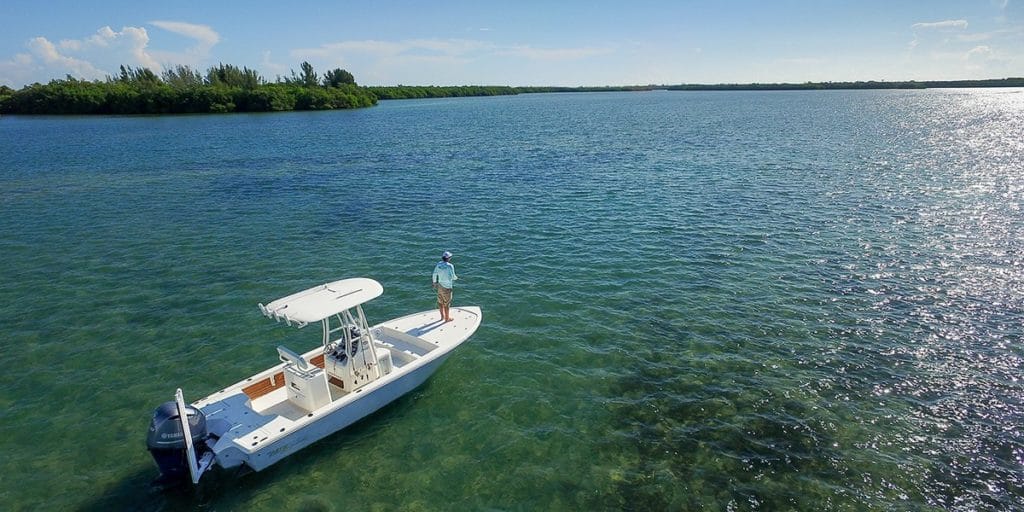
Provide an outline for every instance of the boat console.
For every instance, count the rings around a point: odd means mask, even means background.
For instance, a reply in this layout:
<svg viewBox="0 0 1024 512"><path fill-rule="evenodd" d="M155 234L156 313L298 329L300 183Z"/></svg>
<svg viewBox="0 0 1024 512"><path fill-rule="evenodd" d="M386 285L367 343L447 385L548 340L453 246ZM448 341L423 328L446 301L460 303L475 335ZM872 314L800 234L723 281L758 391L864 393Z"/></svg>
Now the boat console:
<svg viewBox="0 0 1024 512"><path fill-rule="evenodd" d="M336 385L346 392L351 392L391 372L393 368L391 353L387 348L373 344L372 338L368 334L351 340L349 344L350 348L346 353L345 344L341 343L333 350L326 352L324 360L324 367L332 383Z"/></svg>

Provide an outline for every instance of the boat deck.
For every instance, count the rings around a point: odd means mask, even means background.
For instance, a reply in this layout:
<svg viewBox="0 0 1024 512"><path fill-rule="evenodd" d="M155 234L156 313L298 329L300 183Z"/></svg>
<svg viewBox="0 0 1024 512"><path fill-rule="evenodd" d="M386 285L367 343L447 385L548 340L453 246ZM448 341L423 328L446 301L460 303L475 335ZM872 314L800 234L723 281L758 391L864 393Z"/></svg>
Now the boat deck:
<svg viewBox="0 0 1024 512"><path fill-rule="evenodd" d="M288 400L285 388L281 388L258 399L251 401L251 408L260 415L269 416L278 416L283 417L293 422L308 414L308 411L294 404Z"/></svg>
<svg viewBox="0 0 1024 512"><path fill-rule="evenodd" d="M479 307L452 307L450 311L453 321L447 323L442 321L437 310L426 311L409 315L382 323L378 326L389 328L423 340L437 347L441 347L460 342L477 329L481 321L481 313Z"/></svg>

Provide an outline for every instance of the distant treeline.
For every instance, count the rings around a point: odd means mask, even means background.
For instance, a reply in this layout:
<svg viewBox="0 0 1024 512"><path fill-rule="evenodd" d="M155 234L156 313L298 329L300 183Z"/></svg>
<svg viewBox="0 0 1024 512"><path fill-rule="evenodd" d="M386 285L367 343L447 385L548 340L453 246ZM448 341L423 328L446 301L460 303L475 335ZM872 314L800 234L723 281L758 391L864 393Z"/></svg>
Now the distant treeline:
<svg viewBox="0 0 1024 512"><path fill-rule="evenodd" d="M505 86L409 86L399 85L397 86L370 86L365 88L374 95L380 100L398 99L412 99L479 96L517 95L516 88Z"/></svg>
<svg viewBox="0 0 1024 512"><path fill-rule="evenodd" d="M974 88L997 87L1024 87L1024 78L1006 78L1002 79L941 81L906 81L896 82L874 81L838 82L775 83L725 84L687 84L664 86L653 86L654 89L704 91L715 90L824 90L833 89L837 90L876 89L915 89L938 88Z"/></svg>
<svg viewBox="0 0 1024 512"><path fill-rule="evenodd" d="M366 87L380 100L399 99L440 98L450 97L511 95L535 93L639 91L667 90L674 91L710 91L721 90L744 91L771 90L816 90L839 89L911 89L944 88L1007 87L1024 87L1024 78L1007 78L1001 79L949 81L911 81L895 82L873 81L843 82L771 83L723 84L639 85L635 86L571 87L450 86L376 86Z"/></svg>
<svg viewBox="0 0 1024 512"><path fill-rule="evenodd" d="M396 86L371 86L366 88L382 100L400 99L437 98L453 97L513 95L531 93L568 92L594 92L651 90L657 88L666 88L662 86L616 86L594 87L522 87L500 86L411 86L400 85Z"/></svg>
<svg viewBox="0 0 1024 512"><path fill-rule="evenodd" d="M336 69L319 76L308 62L302 62L300 75L292 71L291 76L269 83L254 70L223 64L210 68L203 74L187 66L179 66L157 75L147 68L121 67L119 76L95 81L80 80L70 76L43 84L33 84L18 90L0 86L0 113L13 114L147 114L245 112L340 109L372 106L378 101L373 94L356 84L352 74L342 69Z"/></svg>
<svg viewBox="0 0 1024 512"><path fill-rule="evenodd" d="M524 94L533 93L572 92L620 92L649 91L657 89L664 89L665 86L645 85L643 86L595 86L573 87L564 87L554 86L516 87L517 91Z"/></svg>

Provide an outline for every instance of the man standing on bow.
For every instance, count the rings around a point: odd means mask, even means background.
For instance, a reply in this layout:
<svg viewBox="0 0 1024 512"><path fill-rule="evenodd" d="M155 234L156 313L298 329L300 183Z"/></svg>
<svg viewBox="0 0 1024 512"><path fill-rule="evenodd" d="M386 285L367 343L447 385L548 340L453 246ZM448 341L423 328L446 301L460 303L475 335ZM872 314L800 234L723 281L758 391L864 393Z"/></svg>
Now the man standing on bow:
<svg viewBox="0 0 1024 512"><path fill-rule="evenodd" d="M451 322L450 309L453 291L453 282L458 279L455 273L454 265L450 261L452 253L448 251L444 251L442 255L442 260L436 264L432 277L433 286L437 292L437 301L442 322Z"/></svg>

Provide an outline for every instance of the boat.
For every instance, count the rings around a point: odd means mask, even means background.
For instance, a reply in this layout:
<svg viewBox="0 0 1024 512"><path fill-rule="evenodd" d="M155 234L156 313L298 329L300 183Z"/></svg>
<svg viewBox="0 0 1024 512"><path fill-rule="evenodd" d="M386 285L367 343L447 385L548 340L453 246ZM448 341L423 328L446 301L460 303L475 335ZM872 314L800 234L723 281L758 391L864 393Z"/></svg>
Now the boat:
<svg viewBox="0 0 1024 512"><path fill-rule="evenodd" d="M321 344L301 354L283 346L277 346L278 364L188 405L180 388L176 390L175 399L161 404L154 412L147 439L148 448L161 472L156 482L163 484L190 479L194 485L212 467L261 470L369 415L424 383L460 345L472 336L483 320L480 307L451 307L451 320L444 323L436 309L408 315L369 327L361 305L383 294L383 285L370 278L349 278L322 284L257 307L267 318L300 328L319 322L322 328Z"/></svg>

